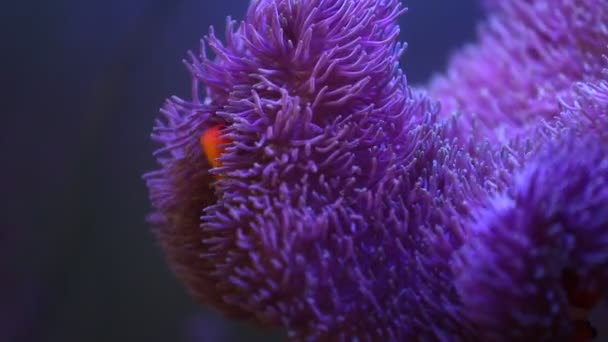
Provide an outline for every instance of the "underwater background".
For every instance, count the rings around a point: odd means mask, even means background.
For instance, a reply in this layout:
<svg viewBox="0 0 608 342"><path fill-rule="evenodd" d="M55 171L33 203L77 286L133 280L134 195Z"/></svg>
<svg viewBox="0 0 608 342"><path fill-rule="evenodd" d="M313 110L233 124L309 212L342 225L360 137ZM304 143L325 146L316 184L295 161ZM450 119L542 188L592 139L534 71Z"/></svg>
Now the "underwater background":
<svg viewBox="0 0 608 342"><path fill-rule="evenodd" d="M254 339L281 340L281 332L262 332L247 324L224 320L220 315L200 307L188 295L171 273L145 219L150 207L141 174L156 167L151 152L155 147L148 136L161 103L170 95L188 95L190 85L188 72L181 62L189 49L196 50L211 24L221 35L227 14L241 20L248 4L248 0L96 1L54 1L12 2L3 6L1 17L2 55L3 106L1 143L4 198L1 211L5 217L0 236L0 342L36 341L242 341ZM451 51L474 39L477 22L483 15L476 1L410 0L405 2L410 12L400 19L402 39L409 44L402 63L411 85L423 83L435 72L442 72ZM600 336L606 336L607 318L594 320Z"/></svg>

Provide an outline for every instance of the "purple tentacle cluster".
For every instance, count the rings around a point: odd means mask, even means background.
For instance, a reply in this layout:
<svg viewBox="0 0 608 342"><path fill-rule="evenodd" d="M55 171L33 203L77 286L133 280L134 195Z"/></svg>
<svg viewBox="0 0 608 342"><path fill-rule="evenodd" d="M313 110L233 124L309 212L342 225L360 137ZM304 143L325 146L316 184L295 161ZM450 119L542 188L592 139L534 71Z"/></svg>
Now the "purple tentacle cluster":
<svg viewBox="0 0 608 342"><path fill-rule="evenodd" d="M485 5L490 9L487 20L480 26L478 42L469 45L452 57L445 75L438 75L432 80L429 91L432 96L441 99L443 116L462 112L462 138L482 131L482 137L505 142L514 137L529 125L533 125L541 119L550 119L560 112L559 98L572 96L572 86L575 81L592 82L598 80L604 67L600 57L608 52L608 6L597 0L517 1L500 1L486 0Z"/></svg>
<svg viewBox="0 0 608 342"><path fill-rule="evenodd" d="M608 259L608 83L601 71L608 41L608 6L592 0L560 0L550 7L546 1L485 1L491 15L480 33L480 42L455 56L446 76L436 78L429 87L442 106L424 93L411 90L398 62L405 46L398 42L397 18L406 11L398 0L253 0L242 24L228 19L224 44L210 31L199 56L191 53L186 64L193 77L192 100L169 99L153 131L153 139L163 146L154 153L162 168L144 175L155 211L149 218L175 272L197 299L233 317L253 320L262 325L284 327L292 340L438 340L445 341L548 340L572 337L568 297L559 279L564 269L574 269L590 289L606 288ZM204 131L221 125L225 144L216 167L209 164L198 142ZM206 48L212 49L215 59L207 57Z"/></svg>
<svg viewBox="0 0 608 342"><path fill-rule="evenodd" d="M475 214L471 236L459 252L454 267L457 276L455 283L463 303L465 316L474 324L484 340L568 340L574 331L569 313L571 305L563 288L562 278L564 270L575 270L584 285L583 290L590 292L601 292L608 288L608 80L592 83L578 83L572 92L576 94L572 103L562 103L563 112L554 121L544 125L529 139L522 169L515 172L512 183L506 192L489 198L489 205L479 209ZM522 144L519 150L526 150Z"/></svg>

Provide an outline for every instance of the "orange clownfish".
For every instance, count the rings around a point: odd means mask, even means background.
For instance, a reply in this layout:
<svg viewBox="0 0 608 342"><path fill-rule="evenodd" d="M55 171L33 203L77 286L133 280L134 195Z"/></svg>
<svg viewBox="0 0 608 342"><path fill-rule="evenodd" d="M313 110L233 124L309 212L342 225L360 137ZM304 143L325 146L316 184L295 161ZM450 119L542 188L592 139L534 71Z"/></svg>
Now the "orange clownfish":
<svg viewBox="0 0 608 342"><path fill-rule="evenodd" d="M200 138L200 143L202 150L211 166L214 168L222 166L219 159L220 155L224 152L224 146L231 141L222 137L221 131L225 126L218 124L204 131Z"/></svg>

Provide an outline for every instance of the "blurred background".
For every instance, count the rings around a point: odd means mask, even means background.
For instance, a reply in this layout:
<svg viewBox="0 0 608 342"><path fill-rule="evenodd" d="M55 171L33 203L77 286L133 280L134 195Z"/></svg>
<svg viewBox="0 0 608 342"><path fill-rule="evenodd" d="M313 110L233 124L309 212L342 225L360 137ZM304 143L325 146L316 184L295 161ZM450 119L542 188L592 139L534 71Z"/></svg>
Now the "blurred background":
<svg viewBox="0 0 608 342"><path fill-rule="evenodd" d="M260 332L247 324L227 321L193 302L169 271L144 219L149 207L146 189L140 175L157 167L151 155L154 147L149 138L152 124L164 99L170 95L189 96L190 79L181 61L188 49L198 49L200 39L212 24L222 33L227 14L241 20L249 0L80 0L55 0L51 1L13 1L4 3L0 15L2 103L0 144L3 200L0 209L3 224L0 231L0 342L43 341L71 342L124 341L176 341L193 342L212 341L281 340L281 332ZM422 83L434 72L442 70L451 51L474 38L475 23L482 15L474 0L408 0L409 14L402 18L402 38L410 44L402 63L412 84Z"/></svg>

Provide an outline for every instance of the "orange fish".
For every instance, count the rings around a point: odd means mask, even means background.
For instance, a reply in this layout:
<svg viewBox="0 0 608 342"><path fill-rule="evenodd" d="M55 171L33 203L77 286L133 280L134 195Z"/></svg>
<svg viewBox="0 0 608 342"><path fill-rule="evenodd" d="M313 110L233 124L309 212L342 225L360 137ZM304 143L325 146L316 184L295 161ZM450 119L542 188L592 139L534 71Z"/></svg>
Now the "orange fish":
<svg viewBox="0 0 608 342"><path fill-rule="evenodd" d="M200 138L200 144L203 151L208 161L213 168L220 167L221 163L219 159L220 155L224 152L224 146L231 141L227 139L222 137L221 131L224 127L223 125L219 124L205 130Z"/></svg>

